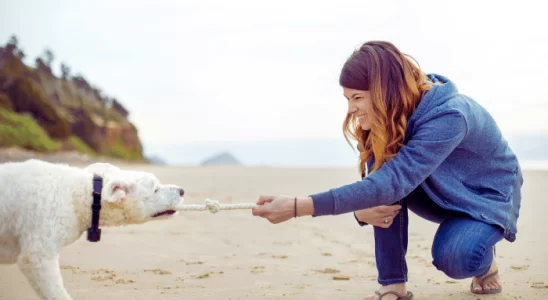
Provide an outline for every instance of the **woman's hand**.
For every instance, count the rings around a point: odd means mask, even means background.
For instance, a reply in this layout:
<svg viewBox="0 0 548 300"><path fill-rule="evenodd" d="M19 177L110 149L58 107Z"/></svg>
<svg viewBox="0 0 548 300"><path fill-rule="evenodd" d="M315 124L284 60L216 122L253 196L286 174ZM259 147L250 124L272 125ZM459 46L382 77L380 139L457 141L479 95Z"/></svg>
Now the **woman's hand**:
<svg viewBox="0 0 548 300"><path fill-rule="evenodd" d="M395 217L399 212L402 206L398 205L391 205L389 206L379 206L361 210L355 212L355 215L358 220L377 227L388 228L392 224Z"/></svg>
<svg viewBox="0 0 548 300"><path fill-rule="evenodd" d="M252 215L265 218L274 224L282 223L294 217L295 217L295 200L297 203L297 216L312 215L314 211L311 197L301 198L303 197L295 199L295 197L279 196L267 196L261 195L257 203L259 206L252 209Z"/></svg>

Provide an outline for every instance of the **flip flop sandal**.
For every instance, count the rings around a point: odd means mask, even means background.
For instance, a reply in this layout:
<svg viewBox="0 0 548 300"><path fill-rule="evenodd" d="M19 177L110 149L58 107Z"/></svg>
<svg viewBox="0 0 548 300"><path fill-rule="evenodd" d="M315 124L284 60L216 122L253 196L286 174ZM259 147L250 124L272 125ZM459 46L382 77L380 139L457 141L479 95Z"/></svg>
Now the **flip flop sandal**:
<svg viewBox="0 0 548 300"><path fill-rule="evenodd" d="M476 291L473 288L473 281L471 284L470 289L472 293L477 294L496 294L501 292L502 290L502 288L495 289L489 290L485 290L483 289L484 281L498 274L498 270L496 270L496 271L488 275L484 275L484 277L482 277L481 276L479 285L482 287L482 290Z"/></svg>
<svg viewBox="0 0 548 300"><path fill-rule="evenodd" d="M386 295L390 295L388 294L394 295L398 297L397 300L411 300L413 299L413 295L412 293L408 291L406 296L402 296L395 292L391 291L386 292L382 294L378 291L375 291L375 293L378 297L379 295L379 300L383 300L381 299Z"/></svg>
<svg viewBox="0 0 548 300"><path fill-rule="evenodd" d="M478 278L480 281L479 285L483 288L479 291L474 291L473 286L473 281L471 284L470 289L472 293L477 294L496 294L501 292L502 288L490 290L483 290L484 281L498 274L498 270L496 270L496 271L488 275L484 275L484 277ZM493 246L493 252L495 258L496 256L496 246Z"/></svg>

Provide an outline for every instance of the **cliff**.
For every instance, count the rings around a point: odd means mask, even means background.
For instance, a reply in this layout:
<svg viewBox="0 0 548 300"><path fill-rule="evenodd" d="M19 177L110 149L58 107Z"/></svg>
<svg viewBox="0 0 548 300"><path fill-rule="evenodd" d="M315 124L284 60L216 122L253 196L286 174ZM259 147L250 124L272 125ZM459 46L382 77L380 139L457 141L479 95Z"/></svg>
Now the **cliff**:
<svg viewBox="0 0 548 300"><path fill-rule="evenodd" d="M0 148L17 147L40 152L76 151L92 155L97 155L130 160L143 160L143 151L136 127L128 120L129 112L117 99L111 97L92 85L81 75L71 75L69 66L61 64L61 76L57 77L52 70L53 52L45 50L43 57L36 58L34 66L28 66L23 61L25 54L18 46L17 37L12 37L4 47L0 47Z"/></svg>

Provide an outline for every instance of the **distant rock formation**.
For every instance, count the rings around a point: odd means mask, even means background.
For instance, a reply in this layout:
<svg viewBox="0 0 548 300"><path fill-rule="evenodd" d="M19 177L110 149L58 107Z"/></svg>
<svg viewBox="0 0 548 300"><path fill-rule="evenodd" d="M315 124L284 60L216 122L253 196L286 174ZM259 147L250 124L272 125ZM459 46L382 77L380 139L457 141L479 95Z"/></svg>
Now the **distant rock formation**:
<svg viewBox="0 0 548 300"><path fill-rule="evenodd" d="M202 161L201 165L241 165L241 162L236 159L233 155L227 152L223 152L223 153L218 154L211 157L203 161Z"/></svg>

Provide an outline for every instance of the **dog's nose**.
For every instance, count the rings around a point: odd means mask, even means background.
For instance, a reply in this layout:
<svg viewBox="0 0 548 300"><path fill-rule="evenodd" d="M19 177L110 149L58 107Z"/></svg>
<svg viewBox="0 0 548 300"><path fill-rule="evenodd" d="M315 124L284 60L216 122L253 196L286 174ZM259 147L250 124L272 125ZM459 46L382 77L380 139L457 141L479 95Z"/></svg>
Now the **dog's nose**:
<svg viewBox="0 0 548 300"><path fill-rule="evenodd" d="M184 191L181 187L179 190L180 197L181 195L181 198L184 194Z"/></svg>

